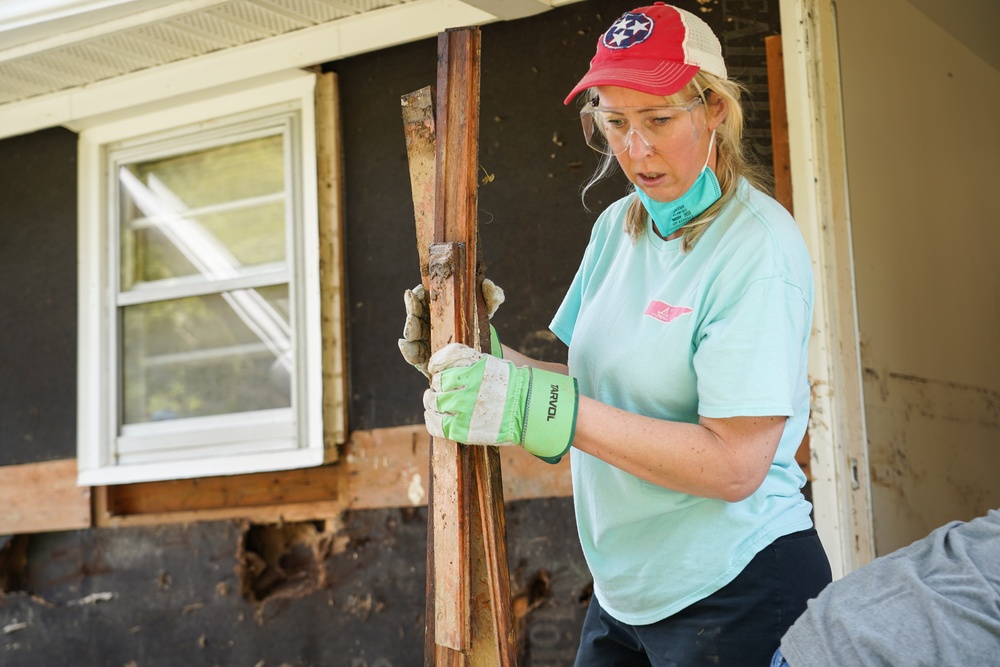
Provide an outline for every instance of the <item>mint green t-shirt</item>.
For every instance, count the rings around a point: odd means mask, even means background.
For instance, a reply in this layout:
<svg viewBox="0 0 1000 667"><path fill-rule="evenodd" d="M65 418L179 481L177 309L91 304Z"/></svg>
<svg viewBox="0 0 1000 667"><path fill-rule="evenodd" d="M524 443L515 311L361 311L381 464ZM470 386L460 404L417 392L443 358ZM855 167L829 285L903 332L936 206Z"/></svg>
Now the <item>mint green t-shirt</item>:
<svg viewBox="0 0 1000 667"><path fill-rule="evenodd" d="M795 222L778 203L742 181L737 196L728 203L689 252L682 252L680 239L664 241L648 228L637 244L623 231L623 218L632 194L611 205L596 221L582 263L549 328L569 347L569 373L578 379L581 394L630 412L667 420L695 423L701 417L780 416L788 418L774 461L761 487L749 499L734 503L698 497L658 487L574 448L571 453L574 502L582 548L594 579L594 591L602 607L616 619L635 625L656 622L715 592L734 579L760 550L784 535L811 527L810 505L800 493L806 479L793 458L806 430L810 401L807 373L807 348L813 312L813 278L808 252Z"/></svg>

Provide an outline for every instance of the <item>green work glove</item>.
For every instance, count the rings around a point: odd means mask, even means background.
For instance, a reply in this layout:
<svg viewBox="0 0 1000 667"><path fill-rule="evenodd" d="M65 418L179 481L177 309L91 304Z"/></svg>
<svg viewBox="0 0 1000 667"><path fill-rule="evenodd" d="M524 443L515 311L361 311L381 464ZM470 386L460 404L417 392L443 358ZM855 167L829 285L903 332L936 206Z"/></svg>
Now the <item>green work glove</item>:
<svg viewBox="0 0 1000 667"><path fill-rule="evenodd" d="M428 296L422 284L404 292L404 304L406 311L406 319L404 324L403 337L399 339L398 344L401 354L407 362L428 377L427 364L430 353L429 337L430 333ZM504 301L504 291L488 279L483 279L482 290L488 318L492 318L497 309ZM495 328L490 324L491 354L502 358L502 348Z"/></svg>
<svg viewBox="0 0 1000 667"><path fill-rule="evenodd" d="M557 463L570 447L574 436L578 403L578 390L575 378L529 367L518 368L511 362L481 353L465 345L451 343L429 358L428 370L431 375L431 387L424 393L425 421L428 431L433 435L472 445L520 445L537 457L549 463Z"/></svg>

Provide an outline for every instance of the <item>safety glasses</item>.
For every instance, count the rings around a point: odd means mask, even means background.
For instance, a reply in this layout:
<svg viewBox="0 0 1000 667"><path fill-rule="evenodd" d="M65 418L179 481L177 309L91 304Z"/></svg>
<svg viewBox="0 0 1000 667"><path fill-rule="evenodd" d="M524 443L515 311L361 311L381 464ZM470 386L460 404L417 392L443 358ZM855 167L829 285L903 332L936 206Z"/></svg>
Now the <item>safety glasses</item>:
<svg viewBox="0 0 1000 667"><path fill-rule="evenodd" d="M656 107L602 108L596 105L598 99L594 100L595 105L585 107L580 114L584 134L588 145L595 150L606 155L619 155L630 149L634 135L649 149L662 153L668 153L686 148L695 143L699 134L691 112L703 101L701 97L695 97L685 105Z"/></svg>

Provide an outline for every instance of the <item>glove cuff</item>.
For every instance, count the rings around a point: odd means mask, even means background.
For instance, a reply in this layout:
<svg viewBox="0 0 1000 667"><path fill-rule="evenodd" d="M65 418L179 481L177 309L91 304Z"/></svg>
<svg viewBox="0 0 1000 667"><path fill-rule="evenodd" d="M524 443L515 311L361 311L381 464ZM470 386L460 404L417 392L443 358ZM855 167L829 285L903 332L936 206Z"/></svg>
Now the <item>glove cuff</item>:
<svg viewBox="0 0 1000 667"><path fill-rule="evenodd" d="M502 359L503 355L502 349L498 334L494 326L490 323L489 327L490 335L490 354L495 357Z"/></svg>
<svg viewBox="0 0 1000 667"><path fill-rule="evenodd" d="M576 379L566 375L532 368L525 411L521 445L528 451L537 457L549 463L558 463L571 446L574 436L578 405L578 389Z"/></svg>

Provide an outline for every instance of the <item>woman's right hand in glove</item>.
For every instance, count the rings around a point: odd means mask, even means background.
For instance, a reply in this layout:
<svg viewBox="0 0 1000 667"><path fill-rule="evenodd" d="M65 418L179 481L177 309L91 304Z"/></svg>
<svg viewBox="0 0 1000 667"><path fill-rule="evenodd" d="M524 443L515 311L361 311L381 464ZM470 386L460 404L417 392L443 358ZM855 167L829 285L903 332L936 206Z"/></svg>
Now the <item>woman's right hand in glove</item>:
<svg viewBox="0 0 1000 667"><path fill-rule="evenodd" d="M421 284L404 292L404 303L406 311L406 318L403 331L403 337L399 339L398 344L401 353L405 360L428 378L427 364L430 357L430 347L429 300L425 288ZM504 301L504 291L488 279L483 279L482 292L486 306L487 318L491 319L496 310ZM491 354L502 358L502 350L495 330L490 324L491 340Z"/></svg>

